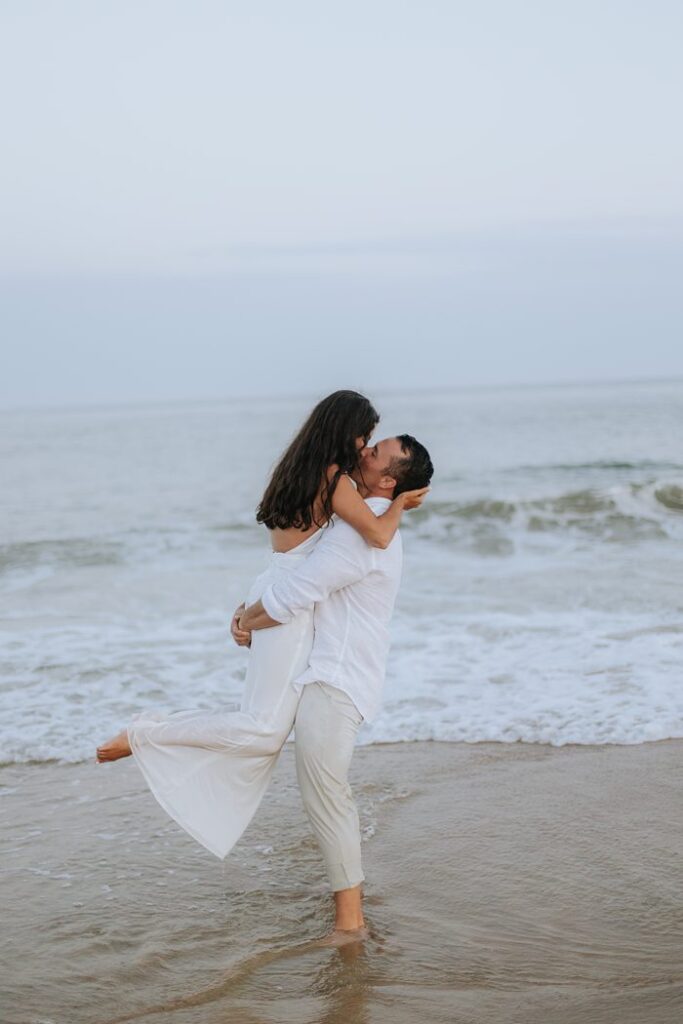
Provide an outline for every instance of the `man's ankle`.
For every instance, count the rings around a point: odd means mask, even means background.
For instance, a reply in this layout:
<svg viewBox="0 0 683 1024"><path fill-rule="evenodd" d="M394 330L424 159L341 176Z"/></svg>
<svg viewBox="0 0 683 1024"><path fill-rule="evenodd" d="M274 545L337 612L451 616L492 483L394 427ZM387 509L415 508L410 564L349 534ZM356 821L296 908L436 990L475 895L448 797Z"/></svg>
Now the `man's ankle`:
<svg viewBox="0 0 683 1024"><path fill-rule="evenodd" d="M335 930L341 930L345 931L356 930L366 927L364 919L350 919L343 918L335 920Z"/></svg>
<svg viewBox="0 0 683 1024"><path fill-rule="evenodd" d="M362 910L362 895L361 886L359 885L346 890L334 892L335 910L335 929L346 930L352 930L364 927L365 923Z"/></svg>

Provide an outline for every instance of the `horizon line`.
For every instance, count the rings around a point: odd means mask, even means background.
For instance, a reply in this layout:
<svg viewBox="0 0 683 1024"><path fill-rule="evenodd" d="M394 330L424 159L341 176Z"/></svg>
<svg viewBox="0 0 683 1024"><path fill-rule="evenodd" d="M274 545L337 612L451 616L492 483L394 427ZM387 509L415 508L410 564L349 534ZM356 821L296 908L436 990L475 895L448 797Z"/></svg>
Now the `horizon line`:
<svg viewBox="0 0 683 1024"><path fill-rule="evenodd" d="M130 408L222 404L237 402L309 399L319 392L312 391L264 392L237 395L233 394L162 398L114 399L40 404L0 405L0 414L9 414L25 412L93 412L99 410L121 410ZM374 388L368 389L374 395L390 398L395 396L443 394L491 391L557 389L576 387L625 386L674 383L683 383L683 375L660 375L651 377L613 378L583 378L537 382L525 381L485 384L440 385L421 387Z"/></svg>

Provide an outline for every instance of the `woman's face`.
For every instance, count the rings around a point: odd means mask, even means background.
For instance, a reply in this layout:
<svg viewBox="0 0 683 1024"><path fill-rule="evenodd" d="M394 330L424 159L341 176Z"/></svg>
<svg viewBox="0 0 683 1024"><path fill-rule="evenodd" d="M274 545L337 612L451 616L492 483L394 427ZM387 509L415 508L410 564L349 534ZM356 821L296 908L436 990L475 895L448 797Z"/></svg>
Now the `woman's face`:
<svg viewBox="0 0 683 1024"><path fill-rule="evenodd" d="M361 436L356 438L356 450L359 452L363 450L367 445L369 439L363 436Z"/></svg>

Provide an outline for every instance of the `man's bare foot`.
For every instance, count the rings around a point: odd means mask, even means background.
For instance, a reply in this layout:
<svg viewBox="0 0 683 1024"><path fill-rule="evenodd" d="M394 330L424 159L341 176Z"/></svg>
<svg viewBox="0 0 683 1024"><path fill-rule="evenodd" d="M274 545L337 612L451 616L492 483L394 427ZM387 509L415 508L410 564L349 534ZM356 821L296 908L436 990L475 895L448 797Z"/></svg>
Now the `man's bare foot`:
<svg viewBox="0 0 683 1024"><path fill-rule="evenodd" d="M97 762L101 763L118 759L131 755L132 753L128 740L127 730L125 728L116 736L97 748Z"/></svg>
<svg viewBox="0 0 683 1024"><path fill-rule="evenodd" d="M315 946L323 946L336 947L356 942L361 942L370 938L368 927L364 925L354 929L343 929L337 928L321 939L315 942Z"/></svg>

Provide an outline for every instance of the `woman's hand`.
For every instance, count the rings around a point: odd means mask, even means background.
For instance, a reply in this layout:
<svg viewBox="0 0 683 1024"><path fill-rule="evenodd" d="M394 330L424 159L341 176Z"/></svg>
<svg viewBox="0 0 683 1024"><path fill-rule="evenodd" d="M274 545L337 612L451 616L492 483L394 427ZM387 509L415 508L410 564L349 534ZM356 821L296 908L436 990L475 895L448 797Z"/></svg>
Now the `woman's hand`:
<svg viewBox="0 0 683 1024"><path fill-rule="evenodd" d="M398 497L402 502L402 506L404 510L409 510L419 508L430 489L429 487L422 488L403 492Z"/></svg>
<svg viewBox="0 0 683 1024"><path fill-rule="evenodd" d="M233 639L238 646L251 646L251 632L240 629L239 622L245 610L245 605L243 602L236 610L232 619L230 629Z"/></svg>

